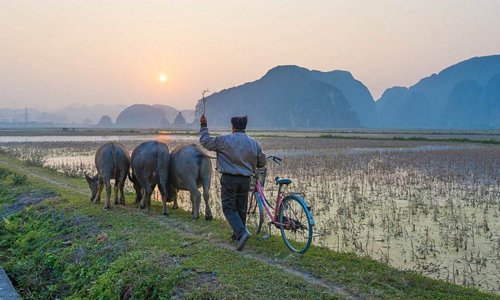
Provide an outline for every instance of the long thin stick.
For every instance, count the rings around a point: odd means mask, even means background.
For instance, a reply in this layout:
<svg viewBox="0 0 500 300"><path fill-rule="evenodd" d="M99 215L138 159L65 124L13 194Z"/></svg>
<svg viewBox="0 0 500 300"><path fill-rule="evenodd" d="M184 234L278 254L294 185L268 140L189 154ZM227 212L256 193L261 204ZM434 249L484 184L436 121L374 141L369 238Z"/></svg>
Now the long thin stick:
<svg viewBox="0 0 500 300"><path fill-rule="evenodd" d="M203 114L201 115L205 115L205 103L206 101L205 94L209 92L209 89L207 88L203 90L202 92L202 96L203 110Z"/></svg>

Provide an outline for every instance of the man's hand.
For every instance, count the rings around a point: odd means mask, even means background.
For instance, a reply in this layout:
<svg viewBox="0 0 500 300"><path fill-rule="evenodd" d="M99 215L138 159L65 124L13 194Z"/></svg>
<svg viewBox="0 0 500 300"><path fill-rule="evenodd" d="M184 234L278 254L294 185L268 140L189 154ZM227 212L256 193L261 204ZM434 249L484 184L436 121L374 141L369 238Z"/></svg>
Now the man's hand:
<svg viewBox="0 0 500 300"><path fill-rule="evenodd" d="M200 117L200 126L203 127L207 127L207 119L204 114Z"/></svg>

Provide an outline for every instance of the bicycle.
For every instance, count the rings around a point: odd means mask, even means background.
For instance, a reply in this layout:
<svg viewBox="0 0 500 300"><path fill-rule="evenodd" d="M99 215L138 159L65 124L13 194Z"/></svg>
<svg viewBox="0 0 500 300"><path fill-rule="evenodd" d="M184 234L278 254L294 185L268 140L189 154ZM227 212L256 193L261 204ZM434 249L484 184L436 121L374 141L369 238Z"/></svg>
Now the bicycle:
<svg viewBox="0 0 500 300"><path fill-rule="evenodd" d="M265 178L267 174L267 168L257 169L257 171L254 176L255 183L255 187L252 192L247 211L247 225L256 235L260 233L264 220L264 214L267 214L270 221L269 226L273 225L279 229L282 237L287 247L292 251L298 253L305 253L309 248L312 242L314 221L311 211L311 207L306 203L303 197L303 193L284 193L283 186L287 187L292 183L292 179L276 177L273 181L279 186L275 208L270 204L265 195L264 188ZM281 158L274 156L270 156L266 159L272 159L275 163L280 164Z"/></svg>

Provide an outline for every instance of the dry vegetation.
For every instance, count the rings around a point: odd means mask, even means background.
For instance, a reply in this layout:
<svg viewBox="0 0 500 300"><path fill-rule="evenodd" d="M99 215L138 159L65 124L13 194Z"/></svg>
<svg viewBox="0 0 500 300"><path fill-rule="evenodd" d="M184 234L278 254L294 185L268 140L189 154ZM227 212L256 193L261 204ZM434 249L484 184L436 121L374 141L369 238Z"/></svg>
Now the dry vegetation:
<svg viewBox="0 0 500 300"><path fill-rule="evenodd" d="M432 277L496 292L500 292L500 146L418 141L401 141L353 140L310 138L260 138L267 154L282 156L284 160L281 166L271 165L268 174L268 198L274 197L271 180L276 175L293 179L292 190L304 192L307 200L313 207L317 234L314 243L340 251L351 252L372 257L403 269L412 269ZM4 143L1 147L29 163L41 163L72 176L82 176L83 172L93 173L93 153L102 142L58 142ZM163 136L149 136L165 140L171 149L181 144L194 142L197 138L177 137L167 139ZM212 195L213 210L220 213L218 180L213 180ZM125 147L130 151L143 140L122 138ZM187 207L188 194L181 194Z"/></svg>

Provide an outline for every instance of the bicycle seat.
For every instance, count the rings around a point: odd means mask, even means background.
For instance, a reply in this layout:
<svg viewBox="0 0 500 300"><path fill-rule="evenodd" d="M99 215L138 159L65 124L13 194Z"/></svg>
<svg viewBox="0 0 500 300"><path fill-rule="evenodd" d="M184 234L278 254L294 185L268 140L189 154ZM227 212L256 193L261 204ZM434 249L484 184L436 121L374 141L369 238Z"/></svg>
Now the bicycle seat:
<svg viewBox="0 0 500 300"><path fill-rule="evenodd" d="M287 178L282 178L276 177L275 179L275 183L278 185L283 185L283 184L287 185L292 183L292 180Z"/></svg>

